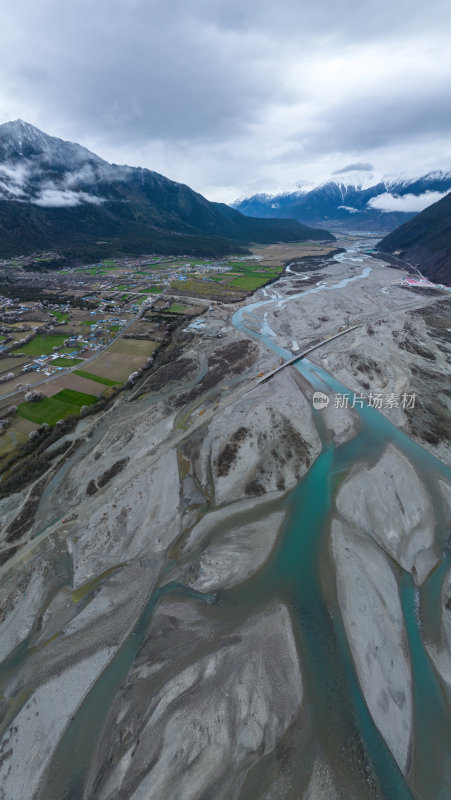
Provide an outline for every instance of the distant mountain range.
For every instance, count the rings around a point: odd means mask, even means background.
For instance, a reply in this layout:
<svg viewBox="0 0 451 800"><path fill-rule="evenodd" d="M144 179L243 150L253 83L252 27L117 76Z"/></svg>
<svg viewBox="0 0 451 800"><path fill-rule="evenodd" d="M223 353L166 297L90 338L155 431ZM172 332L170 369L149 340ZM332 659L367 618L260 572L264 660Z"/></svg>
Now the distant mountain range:
<svg viewBox="0 0 451 800"><path fill-rule="evenodd" d="M309 225L325 226L333 230L362 231L380 233L389 232L405 222L427 206L438 200L443 194L451 190L451 171L435 171L419 177L386 179L372 183L367 178L364 185L359 180L362 175L348 176L341 181L331 180L314 187L306 185L296 189L275 195L267 194L258 194L232 203L234 208L251 217L287 217Z"/></svg>
<svg viewBox="0 0 451 800"><path fill-rule="evenodd" d="M435 281L451 285L451 192L441 200L430 206L387 236L378 244L377 249L383 252L396 255L413 265L418 267L424 275Z"/></svg>
<svg viewBox="0 0 451 800"><path fill-rule="evenodd" d="M313 239L334 239L330 233L307 227L292 219L252 219L223 204L210 202L188 187L147 169L109 164L82 146L50 136L22 120L0 124L0 258L48 250L60 252L66 257L94 259L111 254L128 253L164 252L202 254L216 254L232 252L251 242L264 243Z"/></svg>

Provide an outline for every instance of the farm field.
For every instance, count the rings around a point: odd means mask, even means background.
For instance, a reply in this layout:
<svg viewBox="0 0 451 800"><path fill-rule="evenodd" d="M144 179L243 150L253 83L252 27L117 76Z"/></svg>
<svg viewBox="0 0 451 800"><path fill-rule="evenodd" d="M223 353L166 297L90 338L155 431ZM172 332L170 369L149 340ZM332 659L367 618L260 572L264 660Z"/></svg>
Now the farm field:
<svg viewBox="0 0 451 800"><path fill-rule="evenodd" d="M0 394L3 396L16 391L17 384L21 384L24 386L27 384L33 385L42 380L43 376L37 372L22 373L18 372L13 378L0 384ZM15 403L15 399L11 398L8 404Z"/></svg>
<svg viewBox="0 0 451 800"><path fill-rule="evenodd" d="M109 348L91 363L90 366L98 377L106 378L116 383L122 383L126 381L129 375L143 365L146 358L150 356L159 345L159 342L148 340L124 339L120 339Z"/></svg>
<svg viewBox="0 0 451 800"><path fill-rule="evenodd" d="M47 423L51 426L55 424L59 419L62 419L72 414L78 414L82 405L90 405L96 402L97 398L95 396L68 389L64 389L51 397L46 397L34 403L26 402L21 403L17 409L17 414L21 417L32 422L39 424Z"/></svg>
<svg viewBox="0 0 451 800"><path fill-rule="evenodd" d="M223 282L217 283L196 278L190 278L183 282L175 281L170 285L171 293L182 297L186 296L196 298L196 297L227 302L241 299L243 294L238 287L232 287L229 283Z"/></svg>
<svg viewBox="0 0 451 800"><path fill-rule="evenodd" d="M180 297L191 296L207 297L214 300L234 301L243 297L245 292L252 292L280 274L281 269L274 264L274 258L272 264L263 264L261 260L249 260L236 258L220 262L225 272L208 272L198 273L189 277L182 283L178 281L171 284L171 290Z"/></svg>
<svg viewBox="0 0 451 800"><path fill-rule="evenodd" d="M172 313L180 314L184 314L188 311L188 307L179 303L173 303L167 310L167 312Z"/></svg>
<svg viewBox="0 0 451 800"><path fill-rule="evenodd" d="M127 332L127 336L135 337L140 338L140 336L144 334L147 335L151 334L154 330L154 324L153 320L149 319L145 316L137 320L128 328Z"/></svg>
<svg viewBox="0 0 451 800"><path fill-rule="evenodd" d="M267 283L267 282L278 274L276 271L275 275L270 274L262 275L264 274L257 275L247 274L232 280L231 285L245 290L246 291L254 291L261 286Z"/></svg>
<svg viewBox="0 0 451 800"><path fill-rule="evenodd" d="M74 366L78 363L82 363L80 362L84 359L75 358L71 359L62 357L61 358L57 358L51 361L51 365L56 366L65 367L69 367Z"/></svg>
<svg viewBox="0 0 451 800"><path fill-rule="evenodd" d="M18 345L16 349L26 354L26 355L37 356L51 353L53 348L62 346L66 338L66 334L38 334L29 342L23 345Z"/></svg>
<svg viewBox="0 0 451 800"><path fill-rule="evenodd" d="M57 379L56 385L60 391L62 389L67 389L98 397L102 393L106 387L102 384L92 378L87 378L82 375L78 375L74 372L71 372L64 375ZM46 390L44 394L48 394ZM54 385L54 382L50 382Z"/></svg>
<svg viewBox="0 0 451 800"><path fill-rule="evenodd" d="M10 329L13 334L17 331L14 329L23 328L23 322L9 322L8 325L8 330ZM35 317L38 316L38 313L35 314L31 313L28 316L28 322L33 321L33 325L44 325L44 319L39 322L35 320ZM46 318L45 321L49 321Z"/></svg>
<svg viewBox="0 0 451 800"><path fill-rule="evenodd" d="M39 424L45 423L53 426L58 420L70 415L79 413L79 407L55 400L52 396L52 398L44 398L36 403L29 403L25 402L19 405L17 411L18 415Z"/></svg>
<svg viewBox="0 0 451 800"><path fill-rule="evenodd" d="M149 357L160 343L149 340L142 340L121 338L112 345L109 349L109 353L131 356Z"/></svg>
<svg viewBox="0 0 451 800"><path fill-rule="evenodd" d="M310 256L320 255L324 255L336 249L336 243L320 243L309 241L290 244L280 244L257 246L249 248L253 255L257 255L261 257L260 264L264 265L281 266L289 260Z"/></svg>
<svg viewBox="0 0 451 800"><path fill-rule="evenodd" d="M26 419L16 416L13 423L10 428L6 429L0 436L0 458L4 457L13 450L16 446L24 443L28 440L28 436L30 432L38 427L37 424Z"/></svg>
<svg viewBox="0 0 451 800"><path fill-rule="evenodd" d="M62 312L54 310L53 310L49 312L57 321L62 322L68 322L69 320L69 316L70 316L68 312Z"/></svg>
<svg viewBox="0 0 451 800"><path fill-rule="evenodd" d="M111 386L118 385L116 381L96 375L90 372L82 370L74 370L73 374L107 386Z"/></svg>
<svg viewBox="0 0 451 800"><path fill-rule="evenodd" d="M19 369L29 360L25 357L9 357L0 359L0 375Z"/></svg>

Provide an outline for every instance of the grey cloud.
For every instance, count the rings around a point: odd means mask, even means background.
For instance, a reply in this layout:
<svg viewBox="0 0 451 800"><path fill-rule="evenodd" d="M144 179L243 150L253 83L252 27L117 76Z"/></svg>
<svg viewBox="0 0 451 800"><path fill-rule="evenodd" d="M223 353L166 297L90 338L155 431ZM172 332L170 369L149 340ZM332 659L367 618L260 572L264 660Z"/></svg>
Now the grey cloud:
<svg viewBox="0 0 451 800"><path fill-rule="evenodd" d="M38 93L41 112L61 118L75 130L101 131L111 142L145 143L150 140L202 140L239 131L248 120L256 119L263 105L272 98L283 96L285 89L276 71L269 68L267 52L261 42L225 31L211 21L209 13L205 18L199 17L199 3L188 8L186 4L153 2L116 3L86 3L59 5L49 2L38 8L34 3L26 3L30 15L23 14L15 40L4 41L2 50L7 52L8 69L3 60L4 86L30 106ZM36 63L46 66L37 72L33 83L28 78Z"/></svg>
<svg viewBox="0 0 451 800"><path fill-rule="evenodd" d="M356 172L361 171L370 171L374 170L374 166L370 163L356 162L347 165L339 169L333 171L332 174L335 175L345 174L346 173L356 171Z"/></svg>
<svg viewBox="0 0 451 800"><path fill-rule="evenodd" d="M408 146L421 139L426 140L437 136L446 138L451 125L451 106L449 102L449 89L448 76L444 75L433 87L427 84L407 88L403 85L399 86L394 82L392 86L367 92L363 95L357 95L333 106L318 108L317 113L318 128L314 132L302 137L300 152L305 158L324 152L350 153L355 152L369 152L382 147L393 147L401 142Z"/></svg>
<svg viewBox="0 0 451 800"><path fill-rule="evenodd" d="M339 41L348 42L358 37L365 42L381 36L389 37L393 34L418 31L423 35L429 29L436 29L443 17L449 20L449 4L444 0L435 0L433 9L426 9L422 0L410 0L407 10L404 4L380 0L362 0L358 3L347 2L337 5L336 0L322 0L316 3L308 3L297 0L282 0L278 4L271 0L259 0L258 5L250 0L191 0L189 6L190 14L203 23L206 19L211 24L223 30L241 33L255 32L283 37L282 41L287 44L293 42L296 46L302 43ZM185 5L184 0L175 0L169 8L177 9L176 14L180 13ZM163 0L152 4L153 9L162 11Z"/></svg>
<svg viewBox="0 0 451 800"><path fill-rule="evenodd" d="M442 38L451 20L449 1L437 0L427 9L423 0L410 0L409 7L389 0L301 3L297 0L258 0L170 0L74 0L66 4L52 0L23 0L2 8L0 82L0 122L20 116L52 134L83 143L110 160L147 166L204 191L216 185L244 195L252 184L264 188L305 177L315 180L319 174L370 170L372 158L385 170L394 148L405 146L405 160L400 169L418 169L412 162L417 147L434 142L434 152L450 153L449 65L437 57L443 50ZM426 44L436 60L427 71L416 70L417 55ZM75 180L61 188L71 191L78 184ZM358 58L373 54L362 68ZM340 68L349 63L353 68L342 74Z"/></svg>

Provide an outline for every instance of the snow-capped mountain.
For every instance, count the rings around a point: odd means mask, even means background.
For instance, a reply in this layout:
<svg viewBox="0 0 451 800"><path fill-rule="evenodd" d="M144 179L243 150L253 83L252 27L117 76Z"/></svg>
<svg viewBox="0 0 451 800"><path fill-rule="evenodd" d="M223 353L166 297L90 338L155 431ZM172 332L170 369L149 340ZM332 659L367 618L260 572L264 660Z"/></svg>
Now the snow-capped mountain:
<svg viewBox="0 0 451 800"><path fill-rule="evenodd" d="M22 120L0 124L0 257L29 253L44 249L56 250L72 256L95 258L111 253L162 252L230 252L251 241L268 242L318 238L334 238L327 232L309 228L291 219L285 220L251 219L223 204L212 203L188 187L147 169L110 164L80 145L52 137Z"/></svg>
<svg viewBox="0 0 451 800"><path fill-rule="evenodd" d="M345 181L329 180L316 186L302 186L291 191L275 194L257 194L234 203L233 207L249 216L270 217L287 217L312 225L325 225L330 228L382 232L390 231L442 197L451 190L451 170L439 170L420 176L391 176L375 181L372 175L347 174Z"/></svg>
<svg viewBox="0 0 451 800"><path fill-rule="evenodd" d="M50 136L32 125L19 119L0 125L0 162L15 161L24 159L37 162L56 168L73 169L87 162L98 164L107 164L101 158L92 153L81 145Z"/></svg>
<svg viewBox="0 0 451 800"><path fill-rule="evenodd" d="M98 204L105 201L105 184L129 178L133 172L132 168L111 165L81 145L50 136L32 125L20 119L0 125L0 199L19 200L45 207L69 207L87 203Z"/></svg>

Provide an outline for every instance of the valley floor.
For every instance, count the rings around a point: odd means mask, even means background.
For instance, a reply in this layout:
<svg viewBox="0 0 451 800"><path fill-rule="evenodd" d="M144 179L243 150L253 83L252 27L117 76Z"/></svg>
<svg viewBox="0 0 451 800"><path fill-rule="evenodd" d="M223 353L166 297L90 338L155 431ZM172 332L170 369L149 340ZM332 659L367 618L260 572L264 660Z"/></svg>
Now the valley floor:
<svg viewBox="0 0 451 800"><path fill-rule="evenodd" d="M338 243L346 252L292 260L280 279L239 304L216 303L204 316L199 332L183 338L175 360L150 373L133 392L120 394L103 415L85 417L67 438L72 448L51 462L38 484L0 501L3 537L28 503L33 510L14 556L0 567L1 799L194 800L200 797L310 800L438 797L450 781L446 744L450 730L450 572L445 523L451 507L450 452L450 298L440 291L426 296L399 285L404 273L363 252L372 244L348 238ZM353 324L359 326L259 385L257 380L292 354ZM315 390L330 399L323 409L312 408ZM382 397L380 411L366 406L369 395ZM403 394L415 400L403 408Z"/></svg>

